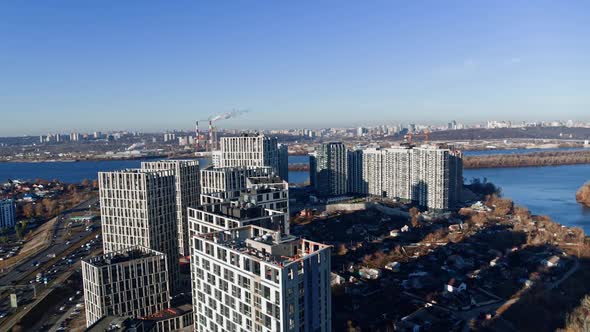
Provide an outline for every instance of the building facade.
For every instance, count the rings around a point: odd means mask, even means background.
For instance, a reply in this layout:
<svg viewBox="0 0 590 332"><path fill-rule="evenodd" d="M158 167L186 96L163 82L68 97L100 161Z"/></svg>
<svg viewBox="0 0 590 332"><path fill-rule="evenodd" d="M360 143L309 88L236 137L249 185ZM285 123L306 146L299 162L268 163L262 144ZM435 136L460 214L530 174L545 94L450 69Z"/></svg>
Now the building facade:
<svg viewBox="0 0 590 332"><path fill-rule="evenodd" d="M288 182L289 180L289 163L288 146L285 144L278 144L278 172L277 174L284 180Z"/></svg>
<svg viewBox="0 0 590 332"><path fill-rule="evenodd" d="M199 234L225 230L240 227L247 225L255 225L267 228L273 230L280 230L288 235L289 231L288 215L284 212L276 210L266 209L262 205L258 206L237 201L226 202L207 204L188 209L189 224L191 236Z"/></svg>
<svg viewBox="0 0 590 332"><path fill-rule="evenodd" d="M312 179L314 188L321 197L325 197L345 195L348 191L348 156L346 147L340 142L334 142L330 143L325 143L318 146L314 154L310 155L310 170L310 179Z"/></svg>
<svg viewBox="0 0 590 332"><path fill-rule="evenodd" d="M141 167L148 170L169 170L173 171L175 176L177 216L178 236L179 252L181 256L186 256L190 255L189 244L188 223L188 219L186 215L186 211L189 206L195 206L199 204L200 186L200 177L199 162L195 160L161 160L163 161L146 162L142 162Z"/></svg>
<svg viewBox="0 0 590 332"><path fill-rule="evenodd" d="M387 149L375 148L362 150L362 185L360 190L352 193L391 198L402 201L411 202L424 207L435 210L446 210L455 206L461 199L463 181L462 170L462 157L461 153L453 149L434 146L413 147L409 146L401 146ZM353 178L357 175L349 175Z"/></svg>
<svg viewBox="0 0 590 332"><path fill-rule="evenodd" d="M172 170L154 171L136 169L130 170L107 172L99 172L98 176L103 240L103 249L105 253L120 251L133 246L141 246L164 253L167 257L170 286L173 293L177 287L179 282L177 209L175 175Z"/></svg>
<svg viewBox="0 0 590 332"><path fill-rule="evenodd" d="M331 325L330 246L300 239L256 226L247 226L239 228L195 236L192 240L191 270L193 285L193 307L195 326L195 331L204 332L208 331L229 332L311 331L328 332L332 329Z"/></svg>
<svg viewBox="0 0 590 332"><path fill-rule="evenodd" d="M261 134L241 134L243 135L232 137L222 137L220 140L221 159L219 163L221 167L243 167L247 168L269 166L278 174L279 170L279 152L277 139L273 137L269 137Z"/></svg>
<svg viewBox="0 0 590 332"><path fill-rule="evenodd" d="M251 168L239 167L230 167L216 168L211 166L201 170L200 185L201 194L223 193L224 198L230 198L228 199L239 197L240 193L247 188L247 178L252 177L270 176L273 172L272 167L255 167Z"/></svg>
<svg viewBox="0 0 590 332"><path fill-rule="evenodd" d="M120 316L143 317L156 313L168 307L170 295L166 256L162 253L142 247L136 246L121 251L111 252L104 255L83 260L81 264L83 280L86 320L86 324L88 328L104 316Z"/></svg>
<svg viewBox="0 0 590 332"><path fill-rule="evenodd" d="M16 223L16 209L15 205L14 200L10 199L6 199L4 200L0 200L0 229L5 228L13 228Z"/></svg>

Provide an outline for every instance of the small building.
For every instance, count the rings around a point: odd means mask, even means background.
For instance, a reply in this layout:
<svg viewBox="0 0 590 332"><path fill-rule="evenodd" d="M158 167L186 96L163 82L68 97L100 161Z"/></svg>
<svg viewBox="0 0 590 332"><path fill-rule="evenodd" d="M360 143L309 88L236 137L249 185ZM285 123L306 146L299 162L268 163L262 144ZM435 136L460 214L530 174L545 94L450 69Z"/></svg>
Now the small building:
<svg viewBox="0 0 590 332"><path fill-rule="evenodd" d="M400 230L398 229L394 229L392 230L391 230L389 234L391 238L392 237L398 237L400 234Z"/></svg>
<svg viewBox="0 0 590 332"><path fill-rule="evenodd" d="M446 293L459 293L464 291L467 289L467 285L463 282L458 282L455 278L451 278L444 286L444 288L443 292Z"/></svg>
<svg viewBox="0 0 590 332"><path fill-rule="evenodd" d="M359 270L359 274L361 278L367 279L370 280L374 280L378 279L381 275L381 271L377 269L369 268L364 267Z"/></svg>
<svg viewBox="0 0 590 332"><path fill-rule="evenodd" d="M543 259L541 263L542 263L543 266L548 267L550 268L559 266L560 262L560 257L556 255L554 255L546 259Z"/></svg>
<svg viewBox="0 0 590 332"><path fill-rule="evenodd" d="M385 269L387 269L394 272L399 272L401 264L398 262L390 262L385 265Z"/></svg>
<svg viewBox="0 0 590 332"><path fill-rule="evenodd" d="M331 275L331 286L334 286L343 284L345 281L345 279L341 276L337 274L332 272Z"/></svg>

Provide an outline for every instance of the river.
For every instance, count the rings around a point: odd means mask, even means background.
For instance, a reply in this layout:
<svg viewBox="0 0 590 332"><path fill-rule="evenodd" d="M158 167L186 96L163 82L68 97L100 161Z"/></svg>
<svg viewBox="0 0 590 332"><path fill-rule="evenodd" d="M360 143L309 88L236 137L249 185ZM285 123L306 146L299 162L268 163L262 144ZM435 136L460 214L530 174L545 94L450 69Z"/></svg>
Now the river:
<svg viewBox="0 0 590 332"><path fill-rule="evenodd" d="M533 213L549 215L553 220L565 225L582 227L586 233L590 235L590 210L582 208L575 200L575 191L584 183L590 180L590 165L565 165L549 167L472 169L464 171L464 176L467 181L475 177L484 178L501 187L504 196L511 198L518 204L528 207ZM0 183L8 179L33 179L37 178L52 179L57 178L65 182L79 182L85 179L95 179L97 172L139 167L142 160L127 160L123 161L94 161L30 163L16 162L0 163ZM308 172L290 172L289 176L292 183L302 183L308 180ZM495 150L480 152L468 152L467 155L480 154L537 152L532 150ZM288 161L292 164L309 163L309 156L290 156ZM201 164L208 164L208 160L201 160Z"/></svg>

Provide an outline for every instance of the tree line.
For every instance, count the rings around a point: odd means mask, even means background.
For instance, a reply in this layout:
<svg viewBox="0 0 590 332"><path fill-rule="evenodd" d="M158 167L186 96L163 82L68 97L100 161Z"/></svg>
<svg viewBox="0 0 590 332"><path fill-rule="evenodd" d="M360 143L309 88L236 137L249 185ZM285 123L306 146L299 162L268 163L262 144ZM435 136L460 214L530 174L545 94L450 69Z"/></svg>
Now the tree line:
<svg viewBox="0 0 590 332"><path fill-rule="evenodd" d="M469 156L463 158L463 164L464 168L492 168L515 167L553 166L561 165L584 164L590 164L590 151L553 151L549 152L542 152L519 154L491 155L481 156Z"/></svg>

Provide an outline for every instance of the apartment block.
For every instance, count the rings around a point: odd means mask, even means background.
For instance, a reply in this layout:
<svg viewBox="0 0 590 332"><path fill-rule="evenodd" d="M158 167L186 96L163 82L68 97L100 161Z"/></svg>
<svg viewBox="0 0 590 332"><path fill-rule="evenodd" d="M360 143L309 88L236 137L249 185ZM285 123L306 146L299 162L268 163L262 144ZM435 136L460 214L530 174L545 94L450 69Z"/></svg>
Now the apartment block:
<svg viewBox="0 0 590 332"><path fill-rule="evenodd" d="M230 229L252 224L274 230L280 230L286 234L289 233L288 215L284 212L276 210L267 209L262 206L260 206L235 200L235 201L207 204L188 209L189 224L191 236L198 234Z"/></svg>
<svg viewBox="0 0 590 332"><path fill-rule="evenodd" d="M346 147L340 142L324 143L317 147L315 153L310 155L310 178L316 191L320 196L325 197L345 195L348 191L348 156Z"/></svg>
<svg viewBox="0 0 590 332"><path fill-rule="evenodd" d="M246 168L244 167L229 167L217 168L210 166L201 170L200 186L202 194L223 193L224 198L232 199L238 197L243 190L247 189L247 178L254 177L268 176L273 174L272 168L267 166L261 167Z"/></svg>
<svg viewBox="0 0 590 332"><path fill-rule="evenodd" d="M453 149L426 145L421 147L403 146L384 149L374 148L362 150L362 189L353 193L397 199L403 201L411 201L421 206L436 210L445 210L453 207L460 201L463 182L462 171L462 158L461 153ZM350 177L359 177L355 173Z"/></svg>
<svg viewBox="0 0 590 332"><path fill-rule="evenodd" d="M195 326L195 331L203 332L207 331L228 332L312 331L327 332L332 330L331 323L330 246L301 239L257 226L250 225L242 227L195 236L192 240L191 270L193 285L193 307Z"/></svg>
<svg viewBox="0 0 590 332"><path fill-rule="evenodd" d="M178 236L179 252L181 256L186 256L190 255L189 244L188 223L188 219L186 215L186 209L190 206L195 206L199 204L200 186L200 177L199 162L196 160L161 160L163 161L145 162L141 164L142 169L159 171L162 170L169 170L173 171L175 177L176 197L176 205Z"/></svg>
<svg viewBox="0 0 590 332"><path fill-rule="evenodd" d="M103 249L105 253L116 252L135 246L141 246L164 253L167 257L170 285L173 293L178 286L179 278L178 258L179 256L178 243L177 210L175 173L171 170L155 171L136 169L110 172L99 172L98 176L103 240Z"/></svg>
<svg viewBox="0 0 590 332"><path fill-rule="evenodd" d="M0 229L5 228L13 228L16 223L16 209L15 205L14 200L10 199L6 199L4 200L0 200Z"/></svg>
<svg viewBox="0 0 590 332"><path fill-rule="evenodd" d="M105 316L120 316L143 317L161 311L169 306L170 294L166 255L160 252L135 245L120 251L110 252L100 256L82 260L81 264L83 280L86 320L87 328Z"/></svg>
<svg viewBox="0 0 590 332"><path fill-rule="evenodd" d="M268 166L272 168L274 172L279 173L279 152L277 139L273 137L269 137L262 134L241 134L243 135L232 137L222 137L220 140L220 148L221 154L220 167L244 167L248 168Z"/></svg>

